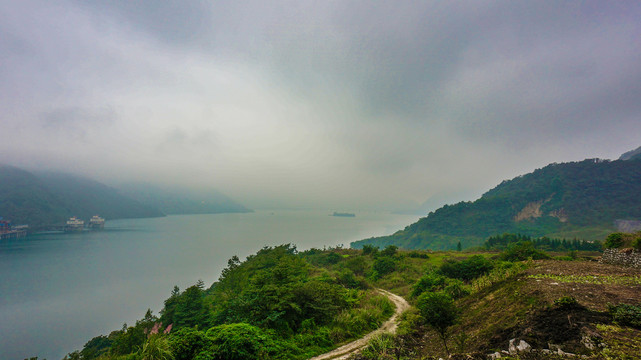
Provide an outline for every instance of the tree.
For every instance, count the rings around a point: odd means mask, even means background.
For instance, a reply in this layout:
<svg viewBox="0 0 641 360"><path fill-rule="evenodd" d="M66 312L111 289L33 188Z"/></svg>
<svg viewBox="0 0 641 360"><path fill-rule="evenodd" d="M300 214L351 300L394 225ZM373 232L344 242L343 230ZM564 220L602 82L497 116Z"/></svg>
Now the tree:
<svg viewBox="0 0 641 360"><path fill-rule="evenodd" d="M462 245L460 241L458 241L457 247L457 251L460 252L462 251Z"/></svg>
<svg viewBox="0 0 641 360"><path fill-rule="evenodd" d="M449 327L456 323L458 312L451 297L444 293L440 292L424 292L418 299L417 306L422 317L425 323L436 331L442 340L447 353L449 356L449 351L446 341L449 335L447 331Z"/></svg>

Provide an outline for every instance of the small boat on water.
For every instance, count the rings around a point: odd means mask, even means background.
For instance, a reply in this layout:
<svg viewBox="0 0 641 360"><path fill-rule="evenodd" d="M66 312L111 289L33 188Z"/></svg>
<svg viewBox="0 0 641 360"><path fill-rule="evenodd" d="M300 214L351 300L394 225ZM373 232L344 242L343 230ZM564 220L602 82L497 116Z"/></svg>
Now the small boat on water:
<svg viewBox="0 0 641 360"><path fill-rule="evenodd" d="M93 230L100 230L104 228L105 223L105 219L97 215L95 215L90 219L89 224L89 228Z"/></svg>
<svg viewBox="0 0 641 360"><path fill-rule="evenodd" d="M64 227L64 231L67 232L73 232L82 231L84 227L84 221L74 216L75 217L72 217L68 220L67 221Z"/></svg>
<svg viewBox="0 0 641 360"><path fill-rule="evenodd" d="M332 216L337 217L355 217L355 215L354 213L338 212L334 212L332 215Z"/></svg>

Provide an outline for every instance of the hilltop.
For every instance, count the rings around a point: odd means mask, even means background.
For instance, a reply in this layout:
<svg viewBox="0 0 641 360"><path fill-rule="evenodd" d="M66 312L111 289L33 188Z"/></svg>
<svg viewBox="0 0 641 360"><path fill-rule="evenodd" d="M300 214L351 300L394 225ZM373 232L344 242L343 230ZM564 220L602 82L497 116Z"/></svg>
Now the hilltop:
<svg viewBox="0 0 641 360"><path fill-rule="evenodd" d="M638 205L641 201L641 162L636 161L588 159L578 162L552 164L528 174L503 182L483 195L478 200L443 206L415 223L392 235L367 239L351 243L352 247L359 248L366 244L381 246L392 244L406 249L454 249L459 241L466 247L478 245L487 237L508 232L540 237L545 236L561 238L581 238L587 240L596 240L615 230L615 222L619 221L622 226L641 218L641 209ZM638 154L625 158L634 159Z"/></svg>

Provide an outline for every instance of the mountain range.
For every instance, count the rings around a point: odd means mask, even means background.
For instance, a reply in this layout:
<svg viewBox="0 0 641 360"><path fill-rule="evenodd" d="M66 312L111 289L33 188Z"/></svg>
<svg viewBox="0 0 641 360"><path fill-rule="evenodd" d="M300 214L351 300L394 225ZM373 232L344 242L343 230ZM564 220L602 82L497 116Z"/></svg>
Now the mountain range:
<svg viewBox="0 0 641 360"><path fill-rule="evenodd" d="M576 238L587 240L601 240L609 233L621 228L637 228L641 216L641 148L622 155L620 160L589 159L577 162L554 163L530 173L503 182L481 196L478 200L446 205L430 213L425 217L390 236L377 237L353 242L352 247L359 248L366 244L379 246L394 245L409 249L454 249L460 240L463 247L480 245L487 237L505 233L518 233L535 237Z"/></svg>
<svg viewBox="0 0 641 360"><path fill-rule="evenodd" d="M97 214L107 219L157 217L173 214L213 213L228 212L245 212L249 210L220 193L215 197L207 196L198 198L196 193L187 189L174 188L165 192L160 188L147 185L147 192L140 189L136 197L132 186L125 186L121 189L114 188L94 180L71 174L56 172L31 172L12 166L0 165L0 216L11 221L15 224L28 224L31 231L45 230L62 223L71 216L87 219Z"/></svg>

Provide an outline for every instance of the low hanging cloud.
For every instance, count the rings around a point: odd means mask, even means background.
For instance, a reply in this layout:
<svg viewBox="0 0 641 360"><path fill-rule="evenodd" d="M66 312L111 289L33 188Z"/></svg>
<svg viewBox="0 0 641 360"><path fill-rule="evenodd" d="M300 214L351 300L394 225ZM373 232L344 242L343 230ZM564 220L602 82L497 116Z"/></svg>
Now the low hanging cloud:
<svg viewBox="0 0 641 360"><path fill-rule="evenodd" d="M502 0L478 2L402 2L224 1L74 1L0 1L0 108L3 132L12 134L0 143L0 162L30 167L48 167L81 173L114 184L123 181L152 179L191 186L214 186L252 207L289 206L360 208L407 208L441 194L478 194L502 180L554 162L578 160L588 157L617 158L620 153L641 145L641 87L640 4L636 2L524 3Z"/></svg>

